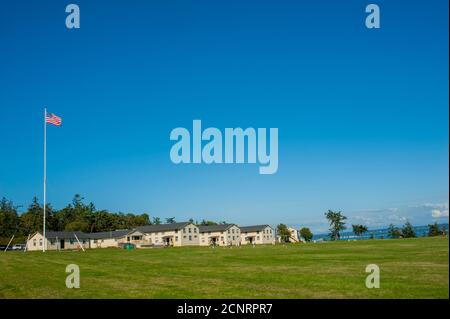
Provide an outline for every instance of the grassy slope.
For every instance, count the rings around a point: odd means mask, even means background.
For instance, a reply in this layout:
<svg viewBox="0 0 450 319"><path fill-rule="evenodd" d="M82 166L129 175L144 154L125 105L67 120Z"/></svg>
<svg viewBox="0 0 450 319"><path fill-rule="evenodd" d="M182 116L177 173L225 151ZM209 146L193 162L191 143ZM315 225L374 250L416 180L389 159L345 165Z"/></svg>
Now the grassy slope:
<svg viewBox="0 0 450 319"><path fill-rule="evenodd" d="M85 252L34 252L30 253L16 252L0 253L0 298L449 298L448 238L422 238L397 240L370 240L354 242L341 242L300 245L244 247L231 249L191 247L128 251L113 249L98 249ZM381 289L367 289L365 285L365 266L372 263L379 264L381 271ZM79 264L81 273L81 289L67 289L65 285L65 266L71 263Z"/></svg>

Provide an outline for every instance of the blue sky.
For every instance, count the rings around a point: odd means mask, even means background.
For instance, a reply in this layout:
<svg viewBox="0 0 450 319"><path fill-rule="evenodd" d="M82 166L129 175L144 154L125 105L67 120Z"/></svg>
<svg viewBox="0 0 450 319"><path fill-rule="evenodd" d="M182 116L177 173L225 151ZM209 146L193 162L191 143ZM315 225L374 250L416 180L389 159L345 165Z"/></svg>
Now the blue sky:
<svg viewBox="0 0 450 319"><path fill-rule="evenodd" d="M242 225L283 222L296 227L308 226L318 233L327 228L323 214L327 209L342 210L351 222L363 222L372 227L403 223L408 218L415 224L448 221L449 148L448 131L448 1L378 1L381 11L381 30L368 29L364 26L366 1L205 1L195 0L161 1L72 1L81 7L81 29L71 31L65 27L65 1L19 1L3 1L0 13L0 135L2 139L0 162L0 195L12 199L17 205L27 205L35 194L42 200L42 178L43 106L63 118L63 127L48 127L48 200L57 208L64 207L77 192L101 209L149 214L164 217L224 220ZM279 169L275 175L259 175L257 165L175 165L170 160L170 131L177 127L191 128L193 119L201 119L203 127L275 127L279 129Z"/></svg>

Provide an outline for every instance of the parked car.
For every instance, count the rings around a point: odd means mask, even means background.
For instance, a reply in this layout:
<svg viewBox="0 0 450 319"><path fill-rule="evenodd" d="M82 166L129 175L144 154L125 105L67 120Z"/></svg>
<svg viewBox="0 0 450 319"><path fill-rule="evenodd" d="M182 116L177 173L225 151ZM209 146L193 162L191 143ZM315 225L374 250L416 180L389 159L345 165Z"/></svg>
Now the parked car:
<svg viewBox="0 0 450 319"><path fill-rule="evenodd" d="M16 244L12 246L12 250L16 251L20 251L25 250L25 244Z"/></svg>

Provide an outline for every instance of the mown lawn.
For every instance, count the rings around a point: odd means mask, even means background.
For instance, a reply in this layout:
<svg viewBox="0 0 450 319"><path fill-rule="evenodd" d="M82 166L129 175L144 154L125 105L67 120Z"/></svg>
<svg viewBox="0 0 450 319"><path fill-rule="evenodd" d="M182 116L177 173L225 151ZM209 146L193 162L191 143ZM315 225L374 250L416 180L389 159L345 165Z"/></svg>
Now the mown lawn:
<svg viewBox="0 0 450 319"><path fill-rule="evenodd" d="M100 249L83 252L0 252L0 298L449 298L449 268L448 257L449 247L448 238L431 238L388 240L369 240L353 242L336 242L231 248L190 247L128 251L115 249ZM365 269L368 264L377 264L381 271L381 289L366 289L365 284ZM65 285L66 274L65 269L68 264L76 264L80 266L81 280L81 289L68 289Z"/></svg>

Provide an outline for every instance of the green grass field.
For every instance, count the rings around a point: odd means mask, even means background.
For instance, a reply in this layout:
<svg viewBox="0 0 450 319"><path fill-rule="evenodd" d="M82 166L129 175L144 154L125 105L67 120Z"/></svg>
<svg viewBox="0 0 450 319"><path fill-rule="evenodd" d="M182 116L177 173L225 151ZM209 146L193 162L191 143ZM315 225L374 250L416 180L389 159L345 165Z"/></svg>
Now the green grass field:
<svg viewBox="0 0 450 319"><path fill-rule="evenodd" d="M0 298L449 298L449 265L448 260L449 244L447 238L428 238L392 240L369 240L353 242L336 242L231 248L190 247L128 251L115 249L100 249L83 252L12 252L0 253ZM366 289L365 284L365 267L369 264L378 264L381 271L381 289ZM65 287L66 264L79 264L81 276L81 289L69 289Z"/></svg>

